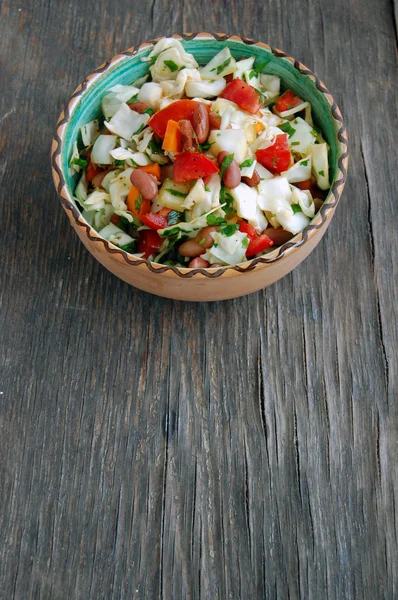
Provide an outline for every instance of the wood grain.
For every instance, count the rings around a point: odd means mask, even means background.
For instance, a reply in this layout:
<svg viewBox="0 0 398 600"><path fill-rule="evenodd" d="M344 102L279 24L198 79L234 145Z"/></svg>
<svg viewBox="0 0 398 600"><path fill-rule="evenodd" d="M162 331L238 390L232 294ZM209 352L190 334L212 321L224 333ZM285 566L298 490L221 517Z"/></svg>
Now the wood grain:
<svg viewBox="0 0 398 600"><path fill-rule="evenodd" d="M118 599L143 598L392 599L398 596L397 508L398 504L398 369L397 365L398 323L397 171L395 154L397 63L394 5L391 1L296 2L276 0L272 3L205 1L102 2L2 1L0 27L0 117L1 179L0 230L3 241L0 296L0 599ZM323 79L341 107L350 133L351 171L340 207L322 243L296 271L266 290L234 301L197 305L159 299L129 287L106 272L82 247L59 206L50 176L49 151L54 126L62 105L81 80L104 60L141 40L182 31L226 31L269 42L301 60Z"/></svg>

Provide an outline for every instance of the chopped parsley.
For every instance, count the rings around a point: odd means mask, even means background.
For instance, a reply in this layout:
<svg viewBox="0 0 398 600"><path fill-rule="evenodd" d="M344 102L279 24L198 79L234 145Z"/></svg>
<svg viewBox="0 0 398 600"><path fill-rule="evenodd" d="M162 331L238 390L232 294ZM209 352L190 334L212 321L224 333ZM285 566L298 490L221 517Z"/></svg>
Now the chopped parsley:
<svg viewBox="0 0 398 600"><path fill-rule="evenodd" d="M253 70L250 72L249 76L250 78L258 76L260 74L270 61L270 59L267 60L261 63L257 66L254 66Z"/></svg>
<svg viewBox="0 0 398 600"><path fill-rule="evenodd" d="M208 225L211 226L225 225L226 223L224 219L222 217L214 215L215 214L209 214L208 216L207 214L206 220Z"/></svg>
<svg viewBox="0 0 398 600"><path fill-rule="evenodd" d="M140 208L141 210L142 200L142 195L140 194L137 198L135 202L135 209L139 214Z"/></svg>
<svg viewBox="0 0 398 600"><path fill-rule="evenodd" d="M115 166L121 166L125 164L125 160L121 160L115 159L114 162Z"/></svg>
<svg viewBox="0 0 398 600"><path fill-rule="evenodd" d="M301 161L301 165L304 166L308 166L309 160L310 159L306 159L306 160Z"/></svg>
<svg viewBox="0 0 398 600"><path fill-rule="evenodd" d="M218 243L214 242L213 247L216 248L218 247Z"/></svg>
<svg viewBox="0 0 398 600"><path fill-rule="evenodd" d="M293 136L296 131L291 125L290 122L287 121L287 122L280 125L279 126L279 130L280 128L283 132L287 133L289 138Z"/></svg>
<svg viewBox="0 0 398 600"><path fill-rule="evenodd" d="M154 109L150 107L146 108L148 109L145 109L143 114L147 114L151 116L154 114Z"/></svg>
<svg viewBox="0 0 398 600"><path fill-rule="evenodd" d="M151 65L155 63L160 53L153 55L150 59L149 64Z"/></svg>
<svg viewBox="0 0 398 600"><path fill-rule="evenodd" d="M216 71L217 75L220 75L229 65L231 61L231 57L229 57L225 62L218 66L210 70L212 71Z"/></svg>
<svg viewBox="0 0 398 600"><path fill-rule="evenodd" d="M248 159L247 159L243 162L240 165L240 169L251 167L253 164L255 159L251 158L250 158Z"/></svg>
<svg viewBox="0 0 398 600"><path fill-rule="evenodd" d="M137 102L138 98L138 93L137 93L128 100L127 103L128 104Z"/></svg>
<svg viewBox="0 0 398 600"><path fill-rule="evenodd" d="M167 189L164 191L170 192L173 196L182 198L186 198L188 194L186 193L181 192L177 190L170 188L168 189Z"/></svg>
<svg viewBox="0 0 398 600"><path fill-rule="evenodd" d="M168 226L174 225L182 221L183 213L173 210L168 214Z"/></svg>
<svg viewBox="0 0 398 600"><path fill-rule="evenodd" d="M233 235L238 230L239 226L238 224L227 224L227 225L221 228L220 231L224 236L229 237Z"/></svg>
<svg viewBox="0 0 398 600"><path fill-rule="evenodd" d="M83 168L83 169L87 167L87 161L83 159L78 158L74 158L72 161L72 164L78 165L79 167Z"/></svg>
<svg viewBox="0 0 398 600"><path fill-rule="evenodd" d="M226 187L222 185L220 193L220 203L225 206L222 207L224 211L228 218L232 213L236 212L234 210L234 199L232 195L228 192Z"/></svg>
<svg viewBox="0 0 398 600"><path fill-rule="evenodd" d="M179 70L179 67L174 61L170 60L164 60L164 64L168 67L171 72L175 72Z"/></svg>
<svg viewBox="0 0 398 600"><path fill-rule="evenodd" d="M133 241L125 245L121 246L120 247L121 250L132 253L136 251L136 242L134 239Z"/></svg>
<svg viewBox="0 0 398 600"><path fill-rule="evenodd" d="M322 170L321 169L318 173L319 175L324 177L325 175L324 171Z"/></svg>
<svg viewBox="0 0 398 600"><path fill-rule="evenodd" d="M229 167L234 159L234 153L230 154L229 154L226 156L224 158L221 165L219 174L221 179L222 179L226 171Z"/></svg>
<svg viewBox="0 0 398 600"><path fill-rule="evenodd" d="M291 146L295 146L300 145L300 142L298 141L294 141L296 142L291 142Z"/></svg>
<svg viewBox="0 0 398 600"><path fill-rule="evenodd" d="M211 192L211 188L208 186L206 184L204 188L206 192Z"/></svg>
<svg viewBox="0 0 398 600"><path fill-rule="evenodd" d="M299 212L302 212L302 210L299 204L292 204L291 207L293 211L293 214L295 214Z"/></svg>
<svg viewBox="0 0 398 600"><path fill-rule="evenodd" d="M199 242L200 245L203 245L205 243L206 239L207 238L202 238Z"/></svg>
<svg viewBox="0 0 398 600"><path fill-rule="evenodd" d="M242 239L242 247L246 249L248 247L249 243L249 239L246 234L246 237Z"/></svg>
<svg viewBox="0 0 398 600"><path fill-rule="evenodd" d="M137 135L141 133L145 127L147 125L144 123L142 123L140 127L138 129L133 135Z"/></svg>
<svg viewBox="0 0 398 600"><path fill-rule="evenodd" d="M311 134L315 137L319 136L318 135L318 132L314 129L311 129Z"/></svg>
<svg viewBox="0 0 398 600"><path fill-rule="evenodd" d="M257 88L253 88L255 91L260 97L260 101L262 104L265 100L265 97L263 93L259 90Z"/></svg>
<svg viewBox="0 0 398 600"><path fill-rule="evenodd" d="M153 139L152 138L148 144L148 148L152 153L156 154L160 152L161 152L162 146L162 140L156 141Z"/></svg>
<svg viewBox="0 0 398 600"><path fill-rule="evenodd" d="M199 151L204 152L210 149L210 147L216 142L212 142L206 141L205 143L201 144L199 144Z"/></svg>

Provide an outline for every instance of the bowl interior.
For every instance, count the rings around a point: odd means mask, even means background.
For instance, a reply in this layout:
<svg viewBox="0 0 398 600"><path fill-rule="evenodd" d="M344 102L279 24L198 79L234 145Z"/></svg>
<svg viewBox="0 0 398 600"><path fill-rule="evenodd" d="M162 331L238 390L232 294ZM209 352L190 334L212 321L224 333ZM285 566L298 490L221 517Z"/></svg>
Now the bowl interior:
<svg viewBox="0 0 398 600"><path fill-rule="evenodd" d="M205 64L225 46L229 47L234 58L238 60L252 56L256 56L256 64L267 62L263 72L280 76L282 83L282 87L292 89L295 93L311 103L314 123L322 132L330 147L329 154L331 189L336 178L338 170L338 160L342 152L337 137L338 125L332 116L331 107L325 95L316 87L315 83L310 77L299 72L290 61L283 57L275 56L271 51L259 46L246 44L242 42L229 39L224 41L218 41L213 38L197 38L189 40L181 40L186 51L192 53L200 65ZM61 162L63 173L69 192L73 196L78 176L70 177L68 165L72 152L72 147L75 140L80 140L80 127L94 118L99 118L101 114L100 106L102 97L108 89L117 84L132 84L135 80L148 72L148 63L141 62L141 58L148 55L152 48L147 46L131 57L124 55L107 70L91 81L85 92L81 95L77 103L72 110L68 124L64 134L61 152Z"/></svg>

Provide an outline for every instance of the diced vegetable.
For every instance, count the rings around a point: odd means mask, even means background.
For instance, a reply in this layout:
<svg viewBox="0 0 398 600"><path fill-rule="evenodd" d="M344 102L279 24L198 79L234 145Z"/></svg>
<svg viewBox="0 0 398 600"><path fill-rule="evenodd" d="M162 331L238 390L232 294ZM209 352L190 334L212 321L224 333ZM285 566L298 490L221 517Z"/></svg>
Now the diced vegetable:
<svg viewBox="0 0 398 600"><path fill-rule="evenodd" d="M139 232L138 241L138 252L143 253L143 257L147 259L152 255L159 250L163 242L162 238L158 234L156 231L150 229L148 230L143 230Z"/></svg>
<svg viewBox="0 0 398 600"><path fill-rule="evenodd" d="M175 121L179 121L183 119L192 120L193 115L197 102L193 100L179 100L174 102L156 113L149 120L148 124L162 139L165 135L168 121L171 119Z"/></svg>
<svg viewBox="0 0 398 600"><path fill-rule="evenodd" d="M197 152L183 152L176 155L174 165L174 181L178 183L182 182L191 181L217 173L219 169L209 158L202 154Z"/></svg>
<svg viewBox="0 0 398 600"><path fill-rule="evenodd" d="M163 140L162 149L169 152L180 152L182 148L181 147L181 134L178 122L170 119L167 124L165 135Z"/></svg>
<svg viewBox="0 0 398 600"><path fill-rule="evenodd" d="M289 136L289 144L291 148L294 152L299 153L304 155L307 154L309 146L315 143L317 135L317 133L305 120L300 117L298 117L291 121L291 126L294 130Z"/></svg>
<svg viewBox="0 0 398 600"><path fill-rule="evenodd" d="M265 234L262 234L257 237L251 240L250 241L246 251L246 258L250 258L263 251L267 248L273 246L274 242Z"/></svg>
<svg viewBox="0 0 398 600"><path fill-rule="evenodd" d="M105 121L105 126L113 133L129 141L132 140L133 136L143 129L149 118L149 114L139 114L138 112L131 110L126 103L122 103L119 109L109 121Z"/></svg>
<svg viewBox="0 0 398 600"><path fill-rule="evenodd" d="M283 93L275 104L275 110L279 113L283 113L281 112L287 111L303 103L303 100L299 97L294 95L294 94L291 90L287 90L287 91Z"/></svg>
<svg viewBox="0 0 398 600"><path fill-rule="evenodd" d="M236 61L232 56L230 51L228 47L224 47L222 51L217 54L207 65L200 70L200 75L203 80L213 80L219 77L224 77L229 74L232 73L236 70Z"/></svg>
<svg viewBox="0 0 398 600"><path fill-rule="evenodd" d="M277 135L273 145L266 148L263 148L256 151L256 157L259 163L261 164L272 173L280 173L287 170L291 161L291 154L288 142L287 134Z"/></svg>
<svg viewBox="0 0 398 600"><path fill-rule="evenodd" d="M80 129L84 146L90 146L95 140L100 133L99 124L98 120L93 120L81 127Z"/></svg>
<svg viewBox="0 0 398 600"><path fill-rule="evenodd" d="M211 144L210 151L212 155L216 157L222 151L228 152L228 154L233 153L236 160L239 164L245 160L248 150L247 139L244 131L240 129L227 129L225 130L212 130L209 135L208 139Z"/></svg>
<svg viewBox="0 0 398 600"><path fill-rule="evenodd" d="M240 79L237 78L229 83L221 94L221 97L234 102L244 110L252 114L254 114L261 108L262 102L259 95L255 90L255 89Z"/></svg>
<svg viewBox="0 0 398 600"><path fill-rule="evenodd" d="M309 145L307 150L312 157L312 169L316 179L318 187L322 190L326 190L330 188L329 177L328 150L326 142L321 144L313 144Z"/></svg>
<svg viewBox="0 0 398 600"><path fill-rule="evenodd" d="M190 186L188 183L177 183L171 179L165 179L159 192L157 200L158 204L164 207L179 211L184 211L184 202L189 192Z"/></svg>
<svg viewBox="0 0 398 600"><path fill-rule="evenodd" d="M109 165L113 163L113 160L110 151L114 149L116 145L117 140L117 136L113 135L99 135L94 144L92 149L91 156L91 162L97 165ZM93 180L88 178L88 182L89 181ZM91 177L94 177L96 173Z"/></svg>

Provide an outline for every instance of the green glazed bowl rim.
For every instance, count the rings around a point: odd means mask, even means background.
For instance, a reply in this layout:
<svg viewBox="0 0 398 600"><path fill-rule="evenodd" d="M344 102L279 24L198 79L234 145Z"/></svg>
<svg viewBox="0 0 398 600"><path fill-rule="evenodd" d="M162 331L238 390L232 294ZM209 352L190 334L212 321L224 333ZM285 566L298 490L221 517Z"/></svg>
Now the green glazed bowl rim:
<svg viewBox="0 0 398 600"><path fill-rule="evenodd" d="M73 219L78 227L84 230L89 240L103 245L106 252L113 255L118 255L131 267L145 265L152 273L172 272L182 278L190 278L196 275L211 278L219 277L228 272L245 273L255 268L279 261L305 243L330 220L338 203L346 181L348 164L348 144L347 133L340 110L331 94L319 78L303 64L278 49L273 48L262 42L257 42L249 38L221 33L200 32L177 34L170 36L179 40L201 40L212 39L218 42L231 41L262 48L271 53L276 57L286 59L303 76L310 78L329 104L335 130L337 148L339 156L332 186L322 206L309 225L288 242L265 255L237 265L212 268L198 268L194 269L162 265L128 254L103 238L87 223L73 201L73 197L67 185L62 163L62 155L64 148L65 133L72 115L87 89L119 62L127 60L165 37L162 36L125 50L100 66L84 80L73 93L60 115L53 140L51 154L51 163L54 182L61 203L71 220Z"/></svg>

